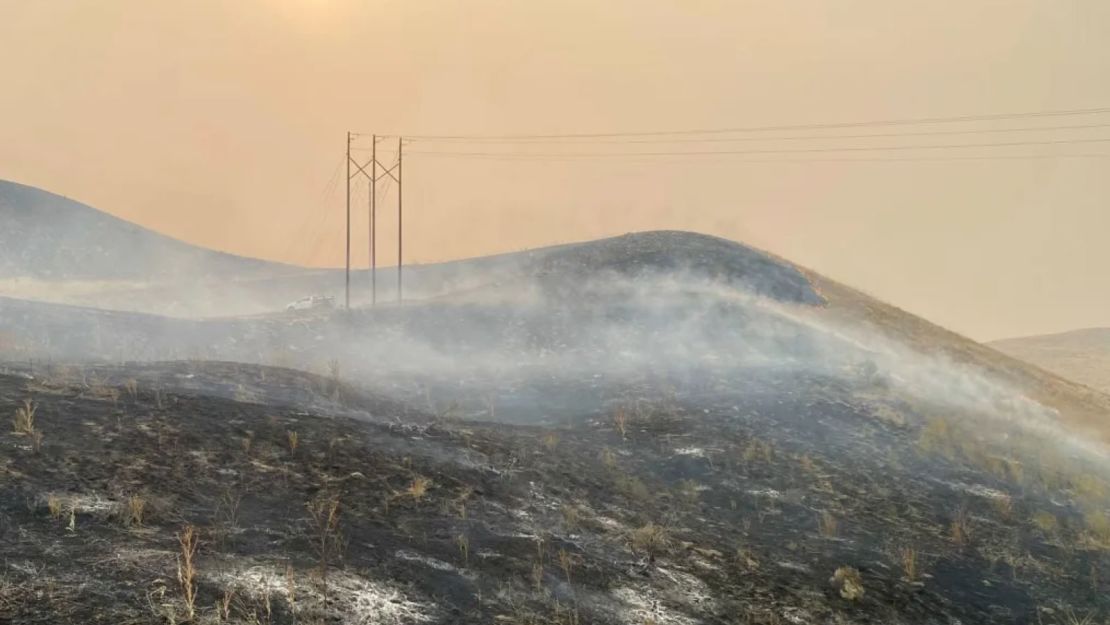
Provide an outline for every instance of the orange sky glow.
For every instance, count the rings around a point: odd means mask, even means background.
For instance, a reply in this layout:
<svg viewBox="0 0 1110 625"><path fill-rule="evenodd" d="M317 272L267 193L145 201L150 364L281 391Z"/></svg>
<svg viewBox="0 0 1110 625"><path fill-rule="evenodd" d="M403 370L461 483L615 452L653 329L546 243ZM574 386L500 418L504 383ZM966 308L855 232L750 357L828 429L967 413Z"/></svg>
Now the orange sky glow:
<svg viewBox="0 0 1110 625"><path fill-rule="evenodd" d="M0 0L0 177L45 188L186 241L240 254L317 266L343 264L343 139L348 130L408 135L618 133L683 129L812 124L1104 107L1110 106L1110 3L1099 0L778 1L728 0L263 0L163 2L144 0ZM431 262L656 228L693 229L747 242L834 277L978 340L1110 324L1110 141L1110 114L1063 118L824 131L826 139L780 139L807 132L777 132L716 144L499 145L422 141L405 144L406 262ZM652 150L747 150L753 155L517 159L521 153ZM778 149L1024 142L1081 138L1077 143L918 150L784 153ZM839 139L837 135L997 129L1036 126L1085 126L1041 132ZM366 264L366 190L354 194L355 263ZM383 192L381 257L393 258L394 187ZM425 152L505 150L515 158L443 157Z"/></svg>

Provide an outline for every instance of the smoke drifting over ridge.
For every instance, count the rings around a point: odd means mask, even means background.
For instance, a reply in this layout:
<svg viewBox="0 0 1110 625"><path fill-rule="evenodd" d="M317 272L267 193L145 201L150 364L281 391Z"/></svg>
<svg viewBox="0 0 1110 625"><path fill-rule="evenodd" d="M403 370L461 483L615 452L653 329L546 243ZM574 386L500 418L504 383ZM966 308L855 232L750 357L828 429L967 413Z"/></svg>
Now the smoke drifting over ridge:
<svg viewBox="0 0 1110 625"><path fill-rule="evenodd" d="M682 391L729 386L745 378L789 379L796 376L831 380L893 403L932 406L931 411L955 410L1064 438L1077 447L1080 441L1059 428L1057 412L1030 399L1020 388L968 363L960 363L942 353L924 354L884 329L827 316L826 303L808 279L790 264L736 243L689 233L651 232L491 259L478 259L446 270L432 266L415 270L414 292L449 294L343 313L275 314L249 318L223 317L219 301L207 302L209 318L192 320L47 307L12 301L0 302L0 316L39 358L123 361L195 358L273 364L322 372L334 360L350 380L417 401L422 395L505 398L499 418L530 421L560 408L574 412L599 411L616 396L614 391L654 380ZM446 284L469 286L453 292Z"/></svg>

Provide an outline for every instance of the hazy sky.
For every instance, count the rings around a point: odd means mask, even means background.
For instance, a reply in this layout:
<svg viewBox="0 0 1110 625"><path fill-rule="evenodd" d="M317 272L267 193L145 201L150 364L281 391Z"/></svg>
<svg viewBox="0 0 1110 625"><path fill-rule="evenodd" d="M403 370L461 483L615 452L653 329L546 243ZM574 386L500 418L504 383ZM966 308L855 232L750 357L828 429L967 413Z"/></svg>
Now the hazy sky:
<svg viewBox="0 0 1110 625"><path fill-rule="evenodd" d="M829 123L1110 106L1110 3L1105 0L423 0L189 0L0 0L0 177L43 187L184 240L228 251L297 263L342 265L343 215L342 161L345 131L419 134L592 133ZM734 156L511 160L429 157L417 151L503 151L500 145L411 143L405 146L406 261L433 261L654 228L690 229L742 240L789 258L975 338L986 339L1110 323L1110 160L1103 158L1014 159L1009 156L1110 153L1110 143ZM1045 132L670 144L509 145L522 152L760 150L1110 138L1110 126ZM1013 127L1110 124L1110 114L961 124L850 128L821 134L903 133ZM365 263L365 190L355 193L356 263ZM394 256L392 211L382 217L381 257ZM807 136L817 131L792 131L757 136ZM988 159L915 160L989 155Z"/></svg>

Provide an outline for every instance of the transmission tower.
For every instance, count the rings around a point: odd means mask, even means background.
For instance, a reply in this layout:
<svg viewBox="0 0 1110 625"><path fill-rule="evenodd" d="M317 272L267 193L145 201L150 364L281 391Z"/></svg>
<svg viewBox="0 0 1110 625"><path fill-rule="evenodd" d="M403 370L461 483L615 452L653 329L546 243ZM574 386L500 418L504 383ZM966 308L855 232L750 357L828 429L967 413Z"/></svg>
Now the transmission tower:
<svg viewBox="0 0 1110 625"><path fill-rule="evenodd" d="M351 228L351 197L352 181L363 175L369 182L368 215L368 251L371 282L371 305L376 307L376 236L377 182L387 176L397 183L397 302L402 302L403 254L403 218L402 173L403 139L397 136L397 161L391 167L379 162L377 150L378 143L387 138L371 134L371 157L364 163L359 163L351 154L352 141L366 136L348 132L347 137L346 249L346 269L345 308L350 309ZM355 172L350 171L353 164Z"/></svg>

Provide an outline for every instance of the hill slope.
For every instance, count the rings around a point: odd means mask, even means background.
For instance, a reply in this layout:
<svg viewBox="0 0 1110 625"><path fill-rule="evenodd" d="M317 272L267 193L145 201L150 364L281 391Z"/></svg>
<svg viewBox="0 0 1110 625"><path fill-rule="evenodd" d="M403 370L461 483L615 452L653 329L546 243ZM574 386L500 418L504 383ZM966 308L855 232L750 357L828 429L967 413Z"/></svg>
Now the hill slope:
<svg viewBox="0 0 1110 625"><path fill-rule="evenodd" d="M0 180L0 257L0 279L21 277L43 280L73 280L146 282L188 278L198 279L221 276L254 277L288 272L296 268L200 248L145 229L97 210L87 205L29 186Z"/></svg>
<svg viewBox="0 0 1110 625"><path fill-rule="evenodd" d="M515 623L525 625L864 624L1067 625L1110 614L1110 469L1107 465L1109 399L751 247L693 233L652 232L421 269L428 298L364 309L189 320L0 298L0 414L35 413L33 431L0 431L0 620L31 623L182 622L191 594L176 575L181 533L191 524L202 536L196 565L197 623ZM320 535L332 505L337 506L339 541Z"/></svg>
<svg viewBox="0 0 1110 625"><path fill-rule="evenodd" d="M990 342L990 346L1002 352L1103 392L1110 393L1110 328L1090 328L1055 334L1007 339Z"/></svg>

